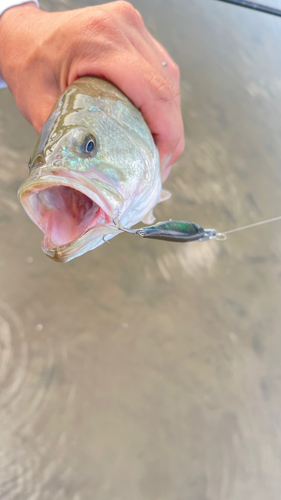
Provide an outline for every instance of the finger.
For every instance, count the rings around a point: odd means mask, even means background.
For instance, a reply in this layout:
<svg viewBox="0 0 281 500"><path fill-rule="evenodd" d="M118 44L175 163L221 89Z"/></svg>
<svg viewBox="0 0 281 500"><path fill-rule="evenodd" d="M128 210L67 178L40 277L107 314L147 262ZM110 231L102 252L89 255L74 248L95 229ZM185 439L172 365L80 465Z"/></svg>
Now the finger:
<svg viewBox="0 0 281 500"><path fill-rule="evenodd" d="M180 75L178 67L164 48L149 32L143 23L143 26L137 26L137 28L133 25L127 25L123 26L124 32L130 42L134 47L164 78L171 77L179 84ZM163 65L164 61L168 65Z"/></svg>
<svg viewBox="0 0 281 500"><path fill-rule="evenodd" d="M157 49L159 57L161 61L162 64L162 62L166 62L169 64L165 67L170 69L169 70L172 76L176 81L179 86L180 80L180 72L178 67L169 54L161 44L149 33L149 35L153 43Z"/></svg>
<svg viewBox="0 0 281 500"><path fill-rule="evenodd" d="M53 109L54 105L60 94L59 88L53 89L52 90L48 89L42 89L43 85L36 85L32 87L32 92L26 92L19 95L14 96L16 100L18 108L27 121L33 126L38 134L40 133L43 126L46 121L50 115Z"/></svg>
<svg viewBox="0 0 281 500"><path fill-rule="evenodd" d="M152 36L146 27L140 13L129 3L116 1L114 4L114 8L117 14L116 18L122 33L126 36L132 45L139 51L141 55L165 77L169 75L179 83L179 69L162 45ZM163 72L163 61L168 63Z"/></svg>
<svg viewBox="0 0 281 500"><path fill-rule="evenodd" d="M184 150L185 146L185 143L184 136L180 141L174 152L167 157L165 161L161 164L161 176L162 182L165 182L168 177L169 176L174 163L175 163L177 159L181 156Z"/></svg>
<svg viewBox="0 0 281 500"><path fill-rule="evenodd" d="M175 82L179 90L180 72L178 67L164 48L148 31L139 12L135 11L132 20L135 22L126 22L121 25L124 33L133 46L150 65L155 68L156 73L166 80L175 80L169 84L174 86L174 82ZM166 159L164 154L162 154L162 149L165 150L165 144L162 148L161 139L161 134L154 133L154 137L160 151L160 157L163 164L163 157L164 159L165 166L164 170L170 167L171 163L177 160L184 148L184 142L183 129L180 135L179 141L173 153L170 153ZM146 115L146 114L143 108L142 109L143 114ZM164 61L166 64L162 65Z"/></svg>
<svg viewBox="0 0 281 500"><path fill-rule="evenodd" d="M30 121L38 134L40 134L44 124L51 114L53 110L54 105L60 94L59 89L51 93L47 92L45 94L39 93L34 101L33 101L31 110ZM40 105L37 103L40 102Z"/></svg>

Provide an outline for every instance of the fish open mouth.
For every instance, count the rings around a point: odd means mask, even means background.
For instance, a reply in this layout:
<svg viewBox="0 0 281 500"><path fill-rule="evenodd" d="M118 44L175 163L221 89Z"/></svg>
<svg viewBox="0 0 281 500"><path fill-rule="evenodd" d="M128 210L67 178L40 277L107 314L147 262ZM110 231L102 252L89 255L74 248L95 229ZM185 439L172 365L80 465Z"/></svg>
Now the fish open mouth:
<svg viewBox="0 0 281 500"><path fill-rule="evenodd" d="M61 247L72 242L82 235L89 229L94 227L99 224L105 224L109 222L108 217L98 204L81 192L68 186L60 185L62 186L54 186L40 191L32 195L30 202L36 214L37 224L45 235L42 245L46 248L53 246Z"/></svg>
<svg viewBox="0 0 281 500"><path fill-rule="evenodd" d="M28 215L33 221L44 233L44 238L42 242L42 249L47 255L55 260L63 262L83 253L85 246L89 244L88 234L91 230L91 242L93 248L101 244L103 235L117 233L112 228L113 224L114 212L105 195L107 189L112 198L115 194L117 200L119 194L112 191L113 187L99 181L90 181L76 174L69 177L49 174L29 178L20 188L19 197ZM97 244L92 243L96 237Z"/></svg>

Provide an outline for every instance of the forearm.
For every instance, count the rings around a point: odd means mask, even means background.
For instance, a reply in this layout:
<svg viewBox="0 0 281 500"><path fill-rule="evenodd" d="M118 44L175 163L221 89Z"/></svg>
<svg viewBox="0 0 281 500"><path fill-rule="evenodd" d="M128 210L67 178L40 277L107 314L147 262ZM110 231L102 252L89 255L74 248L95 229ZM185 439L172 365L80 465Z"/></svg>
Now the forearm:
<svg viewBox="0 0 281 500"><path fill-rule="evenodd" d="M20 40L16 37L10 37L9 35L12 31L14 26L21 28L20 24L25 16L29 16L30 8L34 9L38 7L39 5L37 0L28 1L24 0L2 0L0 8L0 84L0 88L6 87L6 83L4 75L7 64L5 62L9 58L14 59L14 51L19 50Z"/></svg>

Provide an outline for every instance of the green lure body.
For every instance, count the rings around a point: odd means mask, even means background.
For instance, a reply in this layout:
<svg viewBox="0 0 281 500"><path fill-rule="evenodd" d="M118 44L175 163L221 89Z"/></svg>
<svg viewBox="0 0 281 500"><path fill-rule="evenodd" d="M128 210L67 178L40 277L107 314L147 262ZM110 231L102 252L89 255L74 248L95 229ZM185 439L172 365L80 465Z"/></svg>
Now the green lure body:
<svg viewBox="0 0 281 500"><path fill-rule="evenodd" d="M203 228L195 223L182 221L171 221L160 222L154 225L141 228L134 231L134 234L140 235L144 238L148 238L152 239L163 240L174 242L186 242L199 240L204 237L205 232Z"/></svg>

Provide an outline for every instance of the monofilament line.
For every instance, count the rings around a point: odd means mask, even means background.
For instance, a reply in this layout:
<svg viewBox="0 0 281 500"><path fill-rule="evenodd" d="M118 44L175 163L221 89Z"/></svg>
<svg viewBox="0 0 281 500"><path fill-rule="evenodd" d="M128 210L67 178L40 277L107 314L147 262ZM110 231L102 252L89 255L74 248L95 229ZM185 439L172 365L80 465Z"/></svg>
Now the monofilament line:
<svg viewBox="0 0 281 500"><path fill-rule="evenodd" d="M255 227L273 222L280 220L281 220L281 216L280 216L273 218L263 221L255 223L238 228L222 232L224 233L222 234L228 234L240 231L254 227Z"/></svg>

